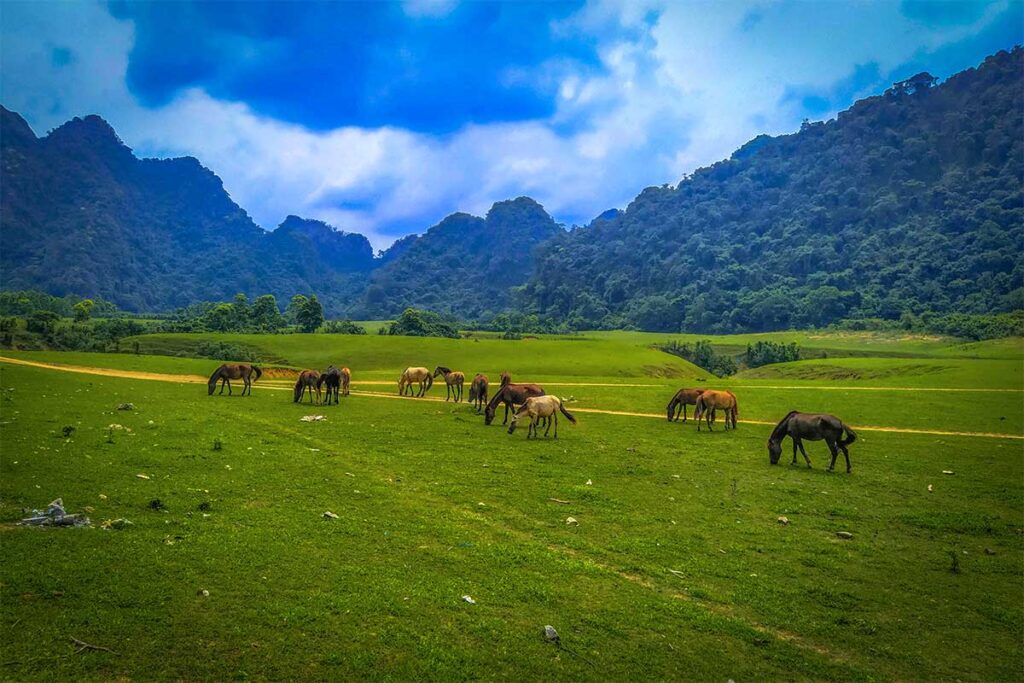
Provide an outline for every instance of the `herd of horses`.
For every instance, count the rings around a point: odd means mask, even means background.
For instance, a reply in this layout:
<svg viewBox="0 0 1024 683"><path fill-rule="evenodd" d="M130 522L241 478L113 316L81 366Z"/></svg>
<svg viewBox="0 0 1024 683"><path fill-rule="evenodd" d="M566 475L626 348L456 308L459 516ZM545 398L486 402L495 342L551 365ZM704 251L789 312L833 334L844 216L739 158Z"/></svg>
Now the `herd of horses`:
<svg viewBox="0 0 1024 683"><path fill-rule="evenodd" d="M478 414L483 413L485 425L491 425L500 406L504 406L503 426L508 424L508 434L514 433L520 420L529 419L527 438L537 438L542 427L546 438L554 425L554 439L558 437L558 415L562 413L573 425L578 423L559 397L550 395L538 384L512 383L510 373L503 372L496 392L491 397L488 376L478 373L472 379L468 398ZM773 429L767 443L770 464L775 465L780 461L783 439L790 437L793 449L792 465L797 463L797 450L802 454L809 468L811 464L802 441L825 441L832 455L829 471L833 470L839 453L844 454L848 474L851 470L848 446L858 438L855 432L834 415L791 411ZM693 414L699 433L702 423L712 432L719 411L723 412L725 430L737 429L738 401L732 391L697 388L681 388L666 405L667 421L688 421L686 406L694 406ZM293 401L297 404L307 397L309 401L324 405L339 404L339 395L350 396L351 370L330 365L325 371L303 370L294 384ZM443 377L447 390L446 401L462 402L465 373L438 365L432 373L427 367L408 367L401 373L398 383L399 396L424 397L431 388L435 378ZM250 364L222 364L208 379L208 395L213 395L218 382L232 395L231 380L243 380L242 396L251 395L252 383L263 375L260 368Z"/></svg>

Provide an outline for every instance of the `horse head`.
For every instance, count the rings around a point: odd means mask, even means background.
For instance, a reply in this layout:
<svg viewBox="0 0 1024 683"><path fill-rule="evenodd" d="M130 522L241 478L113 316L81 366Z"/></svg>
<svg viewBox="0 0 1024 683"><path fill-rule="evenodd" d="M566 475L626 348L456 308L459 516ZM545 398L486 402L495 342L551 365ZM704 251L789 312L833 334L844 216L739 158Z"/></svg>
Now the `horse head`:
<svg viewBox="0 0 1024 683"><path fill-rule="evenodd" d="M781 441L769 439L767 445L771 465L777 465L782 453Z"/></svg>
<svg viewBox="0 0 1024 683"><path fill-rule="evenodd" d="M513 415L509 425L508 430L507 429L508 434L513 434L517 426L518 419L519 417L517 413Z"/></svg>
<svg viewBox="0 0 1024 683"><path fill-rule="evenodd" d="M495 416L495 409L492 405L488 404L485 408L484 414L485 416L485 425L489 425L492 423Z"/></svg>

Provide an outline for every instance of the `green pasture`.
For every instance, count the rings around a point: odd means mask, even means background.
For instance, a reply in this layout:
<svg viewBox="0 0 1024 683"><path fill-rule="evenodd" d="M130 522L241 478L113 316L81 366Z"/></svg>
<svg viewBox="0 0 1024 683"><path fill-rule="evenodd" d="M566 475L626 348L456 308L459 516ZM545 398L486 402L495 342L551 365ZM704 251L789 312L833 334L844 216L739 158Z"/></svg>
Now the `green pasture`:
<svg viewBox="0 0 1024 683"><path fill-rule="evenodd" d="M245 342L298 368L341 362L353 368L355 393L336 407L294 405L282 382L258 382L251 398L206 396L206 386L79 374L0 363L0 574L4 680L514 679L519 680L1020 680L1024 661L1024 440L1008 438L861 430L851 449L854 474L828 473L825 445L807 444L815 469L790 465L787 441L782 466L769 466L764 444L769 426L791 408L831 411L856 426L1023 435L1019 344L993 345L974 360L948 340L924 351L912 341L906 357L824 358L759 369L722 381L656 350L634 333L601 333L581 339L449 340L314 335L203 335L203 339ZM401 366L439 364L542 382L577 411L578 426L561 419L557 442L485 426L468 405L373 396L361 392L395 393L394 386L364 383L396 379ZM661 419L585 412L606 410L661 414L674 387L696 383L733 388L740 400L740 429L709 434ZM121 370L206 376L218 361L145 355L4 352L27 360ZM75 513L90 506L93 529L39 529L14 526L25 508L40 508L59 495ZM194 335L140 337L145 351L188 350ZM539 636L546 623L558 629L566 649L558 650ZM75 653L71 637L117 651ZM100 521L121 518L133 523L124 530L100 530ZM842 367L862 376L835 377L821 368ZM300 422L307 413L327 416L324 422Z"/></svg>

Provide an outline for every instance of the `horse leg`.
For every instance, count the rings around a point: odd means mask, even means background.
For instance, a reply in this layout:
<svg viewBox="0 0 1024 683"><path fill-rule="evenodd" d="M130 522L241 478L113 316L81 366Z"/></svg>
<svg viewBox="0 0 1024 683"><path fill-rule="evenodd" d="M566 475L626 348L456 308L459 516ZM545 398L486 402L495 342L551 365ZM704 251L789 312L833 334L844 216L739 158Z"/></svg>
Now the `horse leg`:
<svg viewBox="0 0 1024 683"><path fill-rule="evenodd" d="M554 427L554 439L558 438L557 430L558 432L558 420L557 413L555 413L554 415L553 413Z"/></svg>
<svg viewBox="0 0 1024 683"><path fill-rule="evenodd" d="M797 445L805 460L808 468L812 468L811 462L809 458L803 445L801 440L796 440Z"/></svg>
<svg viewBox="0 0 1024 683"><path fill-rule="evenodd" d="M220 378L220 383L221 383L219 395L222 395L226 384L226 379L223 377Z"/></svg>
<svg viewBox="0 0 1024 683"><path fill-rule="evenodd" d="M832 456L828 471L834 471L834 467L836 460L838 456L838 450L837 445L835 441L828 440L826 442L828 446Z"/></svg>
<svg viewBox="0 0 1024 683"><path fill-rule="evenodd" d="M851 473L852 471L848 450L844 444L840 442L837 442L837 446L841 449L844 455L846 461L847 469L847 473Z"/></svg>
<svg viewBox="0 0 1024 683"><path fill-rule="evenodd" d="M682 415L682 422L687 422L688 417L687 419L686 404L682 402L680 406ZM680 410L677 409L676 421L679 421L679 414Z"/></svg>
<svg viewBox="0 0 1024 683"><path fill-rule="evenodd" d="M793 454L792 465L797 465L797 460L798 446L797 441L794 437L792 440L793 450Z"/></svg>
<svg viewBox="0 0 1024 683"><path fill-rule="evenodd" d="M506 424L509 416L509 408L510 404L507 400L505 403L505 413L503 423L503 425Z"/></svg>
<svg viewBox="0 0 1024 683"><path fill-rule="evenodd" d="M232 395L232 387L229 379L225 378L225 382L227 383L229 394L229 396Z"/></svg>

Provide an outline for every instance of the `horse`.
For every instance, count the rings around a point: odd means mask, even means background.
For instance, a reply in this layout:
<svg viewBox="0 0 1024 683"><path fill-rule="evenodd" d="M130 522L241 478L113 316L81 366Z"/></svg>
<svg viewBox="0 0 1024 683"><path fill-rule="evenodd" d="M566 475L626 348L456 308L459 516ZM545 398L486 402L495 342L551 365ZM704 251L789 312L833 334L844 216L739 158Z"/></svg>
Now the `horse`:
<svg viewBox="0 0 1024 683"><path fill-rule="evenodd" d="M330 405L333 397L333 404L338 404L340 390L343 379L342 371L332 365L321 374L317 380L316 387L318 395L322 386L326 385L326 389L325 404Z"/></svg>
<svg viewBox="0 0 1024 683"><path fill-rule="evenodd" d="M787 435L793 440L793 465L797 464L797 448L802 453L808 467L811 468L811 463L802 443L804 439L813 441L825 440L832 454L831 463L828 470L833 472L839 449L843 452L847 466L847 473L851 473L850 457L847 447L857 439L856 433L838 418L829 414L814 414L791 411L774 428L767 443L771 465L777 465L782 451L782 442ZM845 432L846 438L842 438Z"/></svg>
<svg viewBox="0 0 1024 683"><path fill-rule="evenodd" d="M341 373L341 394L346 397L350 395L351 371L348 367L342 367L340 371Z"/></svg>
<svg viewBox="0 0 1024 683"><path fill-rule="evenodd" d="M736 429L736 425L738 413L738 403L735 395L728 391L705 390L697 399L694 415L698 426L698 431L701 431L701 418L706 416L706 422L709 430L713 430L712 425L715 419L716 409L724 409L726 414L725 429L729 429L731 424L732 429Z"/></svg>
<svg viewBox="0 0 1024 683"><path fill-rule="evenodd" d="M433 378L429 370L424 367L408 367L403 372L398 383L400 395L413 394L412 385L414 382L419 384L419 390L416 396L421 398L432 386L433 382Z"/></svg>
<svg viewBox="0 0 1024 683"><path fill-rule="evenodd" d="M476 410L478 415L488 400L489 381L487 376L478 372L472 381L469 392L469 401L474 403Z"/></svg>
<svg viewBox="0 0 1024 683"><path fill-rule="evenodd" d="M314 370L305 370L300 373L294 386L293 395L293 402L298 404L301 400L304 392L308 390L311 404L313 401L313 391L316 390L317 399L317 403L321 403L321 391L319 385L320 373Z"/></svg>
<svg viewBox="0 0 1024 683"><path fill-rule="evenodd" d="M706 390L699 388L681 388L673 397L668 404L666 409L668 421L679 421L680 412L682 415L682 422L687 422L686 405L692 405L696 406L697 399Z"/></svg>
<svg viewBox="0 0 1024 683"><path fill-rule="evenodd" d="M538 423L543 419L548 419L545 437L547 437L551 427L551 422L553 418L555 430L554 438L557 439L558 420L557 413L561 412L573 425L577 423L576 419L564 406L561 400L556 396L545 395L537 397L530 397L525 402L516 412L508 429L509 434L514 433L519 419L525 416L529 416L530 420L527 439L538 436Z"/></svg>
<svg viewBox="0 0 1024 683"><path fill-rule="evenodd" d="M505 417L503 424L507 423L510 410L526 402L527 398L546 395L544 389L537 384L520 384L504 383L487 404L484 411L486 425L490 425L494 419L497 406L501 403L505 403Z"/></svg>
<svg viewBox="0 0 1024 683"><path fill-rule="evenodd" d="M245 364L233 364L225 363L218 367L210 377L208 383L208 395L213 395L217 381L221 381L221 387L220 394L222 395L225 384L227 385L230 396L232 393L230 379L243 379L244 385L242 396L251 395L251 384L262 376L262 370L255 365ZM255 373L255 378L251 377Z"/></svg>
<svg viewBox="0 0 1024 683"><path fill-rule="evenodd" d="M446 401L453 398L455 402L461 402L463 394L463 390L465 375L460 371L453 371L449 368L442 366L437 366L432 376L434 378L443 375L446 383L447 392Z"/></svg>

